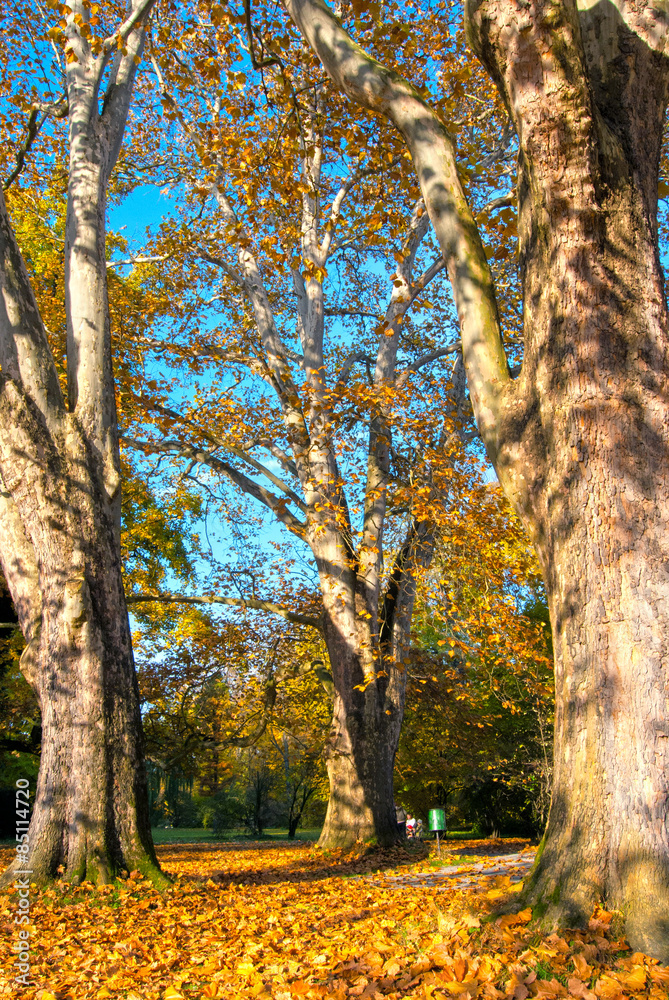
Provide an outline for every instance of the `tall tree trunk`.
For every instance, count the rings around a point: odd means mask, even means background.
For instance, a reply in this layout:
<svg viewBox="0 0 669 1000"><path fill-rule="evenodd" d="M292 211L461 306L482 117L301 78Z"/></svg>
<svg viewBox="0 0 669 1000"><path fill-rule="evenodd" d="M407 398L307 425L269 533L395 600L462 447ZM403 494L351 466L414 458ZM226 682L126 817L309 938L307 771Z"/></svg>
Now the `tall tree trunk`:
<svg viewBox="0 0 669 1000"><path fill-rule="evenodd" d="M27 644L20 667L36 694L42 713L42 757L29 833L29 854L6 871L1 881L11 882L16 871L27 869L35 882L54 878L61 866L69 880L106 882L123 871L140 870L158 884L166 881L158 868L151 839L138 693L121 572L119 525L120 475L105 262L105 208L107 185L122 142L135 75L144 43L144 25L155 0L132 0L130 15L112 36L120 50L113 54L110 40L94 53L88 28L91 4L72 0L62 29L68 41L66 80L70 144L65 266L69 408L64 403L54 362L27 271L8 218L4 197L0 198L0 559ZM103 76L108 84L104 95L100 89Z"/></svg>
<svg viewBox="0 0 669 1000"><path fill-rule="evenodd" d="M393 788L394 763L399 739L401 713L398 706L384 707L386 703L376 683L366 686L356 657L338 641L329 641L328 645L333 672L350 673L354 682L349 686L339 685L335 695L331 733L324 753L330 785L330 793L325 821L319 842L320 846L331 848L348 848L357 842L374 841L383 846L390 846L399 840L395 811Z"/></svg>
<svg viewBox="0 0 669 1000"><path fill-rule="evenodd" d="M554 789L543 851L528 886L527 899L548 924L583 924L597 902L622 911L632 946L669 960L669 671L669 323L658 254L656 221L658 168L667 85L667 63L611 5L604 10L537 3L522 11L514 2L481 5L470 11L473 41L503 92L520 135L519 228L525 308L525 357L518 391L505 402L498 428L500 476L524 518L543 564L555 644L556 714Z"/></svg>
<svg viewBox="0 0 669 1000"><path fill-rule="evenodd" d="M166 882L158 870L150 833L138 693L123 589L115 520L100 483L88 471L100 466L93 459L73 416L65 416L63 437L55 442L12 381L6 379L0 395L0 419L4 428L13 425L14 433L0 437L0 467L5 488L1 527L16 526L19 544L0 546L0 557L28 644L20 663L38 698L42 714L42 753L29 839L28 867L35 882L54 878L62 865L67 880L105 882L124 871L139 870L156 882ZM5 884L13 880L16 864L2 876Z"/></svg>
<svg viewBox="0 0 669 1000"><path fill-rule="evenodd" d="M400 840L395 811L393 783L395 759L405 707L406 679L405 657L408 650L411 620L415 598L415 575L420 566L428 565L432 557L433 535L425 521L413 525L397 557L379 606L378 591L368 588L364 562L358 574L338 549L343 546L343 536L336 536L330 547L318 541L317 558L320 568L324 610L324 632L332 673L334 693L332 728L324 754L331 788L326 817L319 844L328 848L349 847L359 841L373 841L387 847ZM331 572L334 565L342 567L335 576Z"/></svg>

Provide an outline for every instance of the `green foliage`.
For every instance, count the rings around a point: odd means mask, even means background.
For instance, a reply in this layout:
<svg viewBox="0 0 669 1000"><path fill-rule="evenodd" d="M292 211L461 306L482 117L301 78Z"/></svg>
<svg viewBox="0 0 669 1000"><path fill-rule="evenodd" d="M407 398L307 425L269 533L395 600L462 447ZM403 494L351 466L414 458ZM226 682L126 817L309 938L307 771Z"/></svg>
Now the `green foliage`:
<svg viewBox="0 0 669 1000"><path fill-rule="evenodd" d="M237 789L233 788L222 789L210 800L212 804L211 823L211 828L214 834L218 835L228 830L244 825L246 812L246 807L244 799Z"/></svg>
<svg viewBox="0 0 669 1000"><path fill-rule="evenodd" d="M157 590L169 575L187 583L193 578L194 562L198 554L198 538L189 528L193 520L199 517L201 510L201 499L183 490L170 494L163 493L160 501L143 479L126 464L122 498L122 553L126 578L130 586L147 591Z"/></svg>
<svg viewBox="0 0 669 1000"><path fill-rule="evenodd" d="M545 825L550 798L553 710L552 645L548 612L531 551L505 503L496 508L497 531L474 534L455 550L451 540L438 553L430 584L420 596L417 634L408 667L407 706L396 767L396 798L424 819L430 807L446 806L449 827L474 823L481 833L540 835Z"/></svg>

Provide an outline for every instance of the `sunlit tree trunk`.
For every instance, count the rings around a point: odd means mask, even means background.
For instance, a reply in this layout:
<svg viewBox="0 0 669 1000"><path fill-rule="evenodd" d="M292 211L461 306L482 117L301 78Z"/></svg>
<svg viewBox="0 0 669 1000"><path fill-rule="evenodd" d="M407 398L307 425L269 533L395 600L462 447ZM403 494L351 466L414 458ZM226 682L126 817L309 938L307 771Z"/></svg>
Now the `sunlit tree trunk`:
<svg viewBox="0 0 669 1000"><path fill-rule="evenodd" d="M383 596L374 591L373 602L369 602L363 574L347 571L343 559L339 559L339 572L333 572L333 559L324 560L321 546L317 550L323 597L323 628L333 680L334 694L332 726L325 753L331 792L319 844L327 848L348 847L357 842L372 841L388 846L399 840L393 789L394 766L405 705L406 681L405 659L409 649L410 627L415 595L415 574L432 560L433 536L429 525L422 523L415 525L395 560L394 569Z"/></svg>
<svg viewBox="0 0 669 1000"><path fill-rule="evenodd" d="M667 16L663 6L651 3L568 3L471 0L466 9L469 38L503 95L519 136L519 246L524 298L525 354L520 378L512 380L504 356L490 271L458 177L452 139L416 91L353 44L320 0L286 0L286 6L341 88L366 107L387 114L404 135L411 150L427 206L448 264L458 310L470 392L478 426L501 482L529 530L543 566L555 639L556 703L555 768L553 799L543 849L524 897L548 925L584 923L597 903L622 911L631 945L669 961L669 545L669 327L657 241L658 170L669 77Z"/></svg>
<svg viewBox="0 0 669 1000"><path fill-rule="evenodd" d="M162 881L151 842L138 694L121 572L119 527L120 475L106 282L105 208L107 184L123 137L136 66L143 44L143 25L152 3L135 3L128 19L119 29L126 50L112 57L116 39L96 57L76 26L88 20L90 8L73 2L66 29L73 55L67 65L70 159L65 258L69 407L63 400L51 353L23 261L0 193L0 477L0 559L27 643L20 666L38 699L42 715L42 755L29 834L29 853L23 865L35 882L51 879L62 866L68 880L106 882L123 871L140 870L155 881ZM110 82L103 102L99 93L100 79L109 62ZM14 879L15 864L2 876L5 883Z"/></svg>

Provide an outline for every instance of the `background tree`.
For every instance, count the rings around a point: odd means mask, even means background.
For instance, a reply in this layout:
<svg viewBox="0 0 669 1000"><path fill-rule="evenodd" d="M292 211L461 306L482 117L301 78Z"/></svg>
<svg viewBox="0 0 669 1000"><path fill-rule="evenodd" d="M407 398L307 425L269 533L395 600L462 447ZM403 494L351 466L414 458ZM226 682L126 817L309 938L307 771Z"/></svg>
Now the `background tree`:
<svg viewBox="0 0 669 1000"><path fill-rule="evenodd" d="M3 369L0 396L0 473L4 482L0 501L0 560L27 644L20 665L39 702L42 724L42 756L31 823L29 864L35 880L50 878L62 864L68 879L105 882L121 870L138 869L160 881L149 830L138 696L121 574L120 543L120 472L107 287L105 224L107 190L123 136L152 0L138 0L121 22L112 8L94 14L90 4L74 1L48 16L29 3L11 7L13 32L5 38L3 88L9 123L16 126L17 113L29 110L28 137L15 143L16 161L6 165L5 187L17 178L40 128L45 142L40 162L55 172L68 162L62 274L54 289L65 297L67 372L61 364L62 344L55 333L51 343L34 293L41 280L40 255L26 264L8 217L4 195L0 195L0 361ZM67 140L56 124L61 119L67 124ZM14 878L10 867L3 880Z"/></svg>
<svg viewBox="0 0 669 1000"><path fill-rule="evenodd" d="M582 923L599 900L623 911L631 944L665 960L669 954L666 914L669 897L669 775L666 721L669 596L667 539L668 317L657 225L658 179L669 75L667 17L663 6L652 2L611 4L472 2L465 8L469 40L499 89L519 138L517 196L523 311L524 357L519 378L512 377L503 345L494 283L477 227L458 174L453 139L427 102L398 73L367 56L320 0L285 0L285 6L340 88L367 109L387 115L407 141L453 285L470 394L479 429L500 480L534 541L544 575L555 641L556 743L553 799L544 848L525 897L543 911L546 922Z"/></svg>
<svg viewBox="0 0 669 1000"><path fill-rule="evenodd" d="M148 456L172 455L180 474L196 478L236 531L250 501L264 508L297 539L297 551L310 556L318 573L308 581L309 608L290 605L281 612L293 623L316 627L323 635L334 686L333 724L326 749L332 794L320 844L340 847L371 836L386 844L397 838L393 799L393 766L404 706L405 665L417 573L431 558L434 509L459 518L471 489L471 462L457 433L460 382L429 366L459 350L457 340L440 339L420 315L433 305L424 292L444 267L433 255L423 205L401 171L401 143L388 129L352 123L325 83L313 77L313 60L288 28L279 55L272 33L280 22L268 9L260 33L248 33L230 9L198 7L176 53L155 47L153 62L166 109L179 140L173 161L188 179L188 197L180 217L167 221L150 252L166 258L165 274L183 298L178 331L153 346L162 361L194 375L193 390L175 392L167 383L145 402L144 434L127 434L127 443ZM280 611L266 569L237 597L219 589L202 600ZM265 55L250 54L261 72L238 69L242 44L250 51L256 43ZM239 89L222 90L218 82L223 72ZM337 275L330 298L324 293L329 271ZM449 303L441 299L440 317L448 317ZM148 600L149 594L136 593L131 601ZM151 595L171 602L177 595Z"/></svg>

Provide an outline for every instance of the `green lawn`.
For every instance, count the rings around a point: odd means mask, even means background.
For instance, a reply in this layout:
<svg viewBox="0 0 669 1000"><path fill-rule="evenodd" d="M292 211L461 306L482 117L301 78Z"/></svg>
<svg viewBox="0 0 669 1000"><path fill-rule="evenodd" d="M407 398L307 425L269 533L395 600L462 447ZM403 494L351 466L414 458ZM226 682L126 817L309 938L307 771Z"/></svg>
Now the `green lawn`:
<svg viewBox="0 0 669 1000"><path fill-rule="evenodd" d="M214 835L211 830L199 828L173 828L169 829L153 828L152 833L154 843L158 845L175 843L249 841L258 839L247 834L243 828L230 830L218 836ZM276 841L288 839L288 829L270 829L263 833L262 841ZM320 834L320 829L299 829L295 836L295 841L316 841Z"/></svg>
<svg viewBox="0 0 669 1000"><path fill-rule="evenodd" d="M243 828L229 830L219 836L215 836L211 830L200 828L184 828L167 829L157 828L152 828L152 835L155 844L160 845L176 843L214 842L229 842L233 841L246 842L257 839L247 834ZM317 841L320 834L320 828L298 829L295 836L295 841ZM288 839L288 830L279 828L265 831L262 841L279 841ZM474 838L478 836L473 830L448 832L447 840L464 840ZM15 846L15 840L0 840L0 846L5 847ZM433 839L434 835L427 832L424 835L425 839Z"/></svg>

